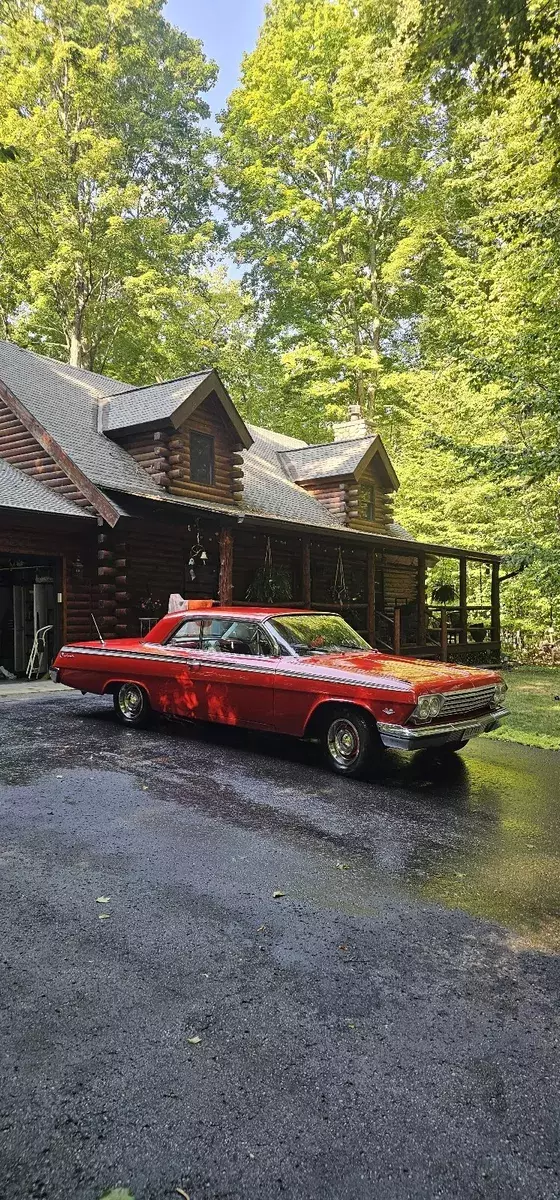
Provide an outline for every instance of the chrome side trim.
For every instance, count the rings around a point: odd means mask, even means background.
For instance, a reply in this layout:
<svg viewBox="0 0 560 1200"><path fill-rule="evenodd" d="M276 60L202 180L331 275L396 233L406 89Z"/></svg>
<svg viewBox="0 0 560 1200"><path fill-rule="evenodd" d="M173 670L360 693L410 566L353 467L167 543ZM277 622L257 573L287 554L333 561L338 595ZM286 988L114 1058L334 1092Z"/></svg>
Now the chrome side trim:
<svg viewBox="0 0 560 1200"><path fill-rule="evenodd" d="M314 673L299 671L282 670L279 659L270 657L256 663L250 656L239 656L241 661L233 663L220 656L188 658L162 654L105 647L89 647L68 645L59 650L59 656L84 655L93 656L100 655L104 657L110 656L121 659L149 660L160 664L171 663L193 668L206 667L218 667L222 670L237 671L251 671L262 674L275 674L283 679L296 680L300 679L349 686L358 686L363 688L405 692L410 692L410 685L399 681L384 682L377 678L371 681L361 676L347 675L343 672L321 675ZM410 703L414 705L414 695L410 694Z"/></svg>
<svg viewBox="0 0 560 1200"><path fill-rule="evenodd" d="M377 726L383 744L387 747L408 750L415 750L431 746L444 745L448 742L454 742L460 739L466 742L472 738L497 727L510 712L506 709L499 709L492 713L483 715L470 721L466 719L454 723L438 724L422 728L379 722Z"/></svg>

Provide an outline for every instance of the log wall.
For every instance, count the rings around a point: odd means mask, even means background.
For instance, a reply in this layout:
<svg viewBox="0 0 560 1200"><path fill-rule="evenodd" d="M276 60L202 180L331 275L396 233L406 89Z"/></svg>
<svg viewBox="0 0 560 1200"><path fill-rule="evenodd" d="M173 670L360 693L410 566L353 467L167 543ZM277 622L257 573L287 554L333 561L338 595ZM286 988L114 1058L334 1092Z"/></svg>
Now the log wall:
<svg viewBox="0 0 560 1200"><path fill-rule="evenodd" d="M387 490L373 464L372 464L358 482L350 484L348 490L347 517L347 524L351 527L366 532L387 533L393 517L394 497L393 493ZM374 486L374 520L368 520L363 513L363 505L361 495L362 489L369 486Z"/></svg>
<svg viewBox="0 0 560 1200"><path fill-rule="evenodd" d="M193 497L210 501L221 500L229 504L241 501L243 493L243 470L242 447L238 441L235 431L228 422L220 403L215 396L209 396L196 410L180 429L174 432L169 439L169 490L172 494L183 497ZM214 483L210 485L192 482L190 478L190 434L193 430L214 438Z"/></svg>
<svg viewBox="0 0 560 1200"><path fill-rule="evenodd" d="M74 503L90 512L94 511L87 499L62 469L26 428L20 419L12 411L0 396L0 457L23 473L32 476L58 494L62 495Z"/></svg>
<svg viewBox="0 0 560 1200"><path fill-rule="evenodd" d="M107 539L107 545L103 547L106 610L118 636L137 636L140 632L140 618L146 616L161 616L167 612L169 597L172 593L178 593L189 599L218 599L219 548L217 526L198 525L200 541L207 555L207 563L202 563L195 555L195 580L190 579L189 557L197 541L197 527L137 520L120 534L118 529L103 536Z"/></svg>
<svg viewBox="0 0 560 1200"><path fill-rule="evenodd" d="M119 436L118 441L123 447L147 473L157 485L169 490L169 459L170 455L169 442L173 429L169 425L169 429L152 431L138 431L129 435Z"/></svg>

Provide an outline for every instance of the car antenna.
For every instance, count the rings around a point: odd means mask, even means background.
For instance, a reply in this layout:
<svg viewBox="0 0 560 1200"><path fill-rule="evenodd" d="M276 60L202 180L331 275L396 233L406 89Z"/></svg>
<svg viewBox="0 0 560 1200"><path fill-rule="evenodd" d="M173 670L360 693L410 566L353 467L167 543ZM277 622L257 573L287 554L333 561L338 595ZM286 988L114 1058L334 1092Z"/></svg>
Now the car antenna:
<svg viewBox="0 0 560 1200"><path fill-rule="evenodd" d="M95 617L93 613L91 613L92 620L96 629L101 645L105 647L105 640L102 635L99 627Z"/></svg>

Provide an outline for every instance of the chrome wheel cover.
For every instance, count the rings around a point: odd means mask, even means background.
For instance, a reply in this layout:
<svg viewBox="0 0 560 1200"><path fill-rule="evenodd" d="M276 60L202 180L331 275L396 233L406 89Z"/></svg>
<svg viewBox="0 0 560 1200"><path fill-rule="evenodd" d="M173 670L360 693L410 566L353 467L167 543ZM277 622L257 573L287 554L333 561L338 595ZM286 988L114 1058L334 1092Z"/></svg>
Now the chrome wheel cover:
<svg viewBox="0 0 560 1200"><path fill-rule="evenodd" d="M360 752L360 735L352 721L347 718L338 718L333 721L328 730L327 743L329 753L336 765L342 768L348 768L355 762Z"/></svg>
<svg viewBox="0 0 560 1200"><path fill-rule="evenodd" d="M118 695L118 701L119 709L125 719L131 720L139 716L142 711L144 704L144 698L141 690L137 685L131 684L126 684L120 687Z"/></svg>

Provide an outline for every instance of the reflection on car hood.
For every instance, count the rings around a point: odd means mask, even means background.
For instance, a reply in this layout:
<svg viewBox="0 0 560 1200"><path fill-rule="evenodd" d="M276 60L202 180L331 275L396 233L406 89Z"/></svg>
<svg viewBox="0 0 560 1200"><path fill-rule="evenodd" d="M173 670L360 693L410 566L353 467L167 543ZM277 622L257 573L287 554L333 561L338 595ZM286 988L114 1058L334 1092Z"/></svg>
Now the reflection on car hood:
<svg viewBox="0 0 560 1200"><path fill-rule="evenodd" d="M370 684L374 676L379 677L385 687L391 682L399 690L405 690L408 683L416 692L441 691L485 686L500 681L501 676L495 671L418 659L380 654L372 651L355 651L357 652L315 654L281 660L282 667L299 674L323 676L332 674L333 678L340 678L341 674L352 677L357 683L362 675Z"/></svg>

